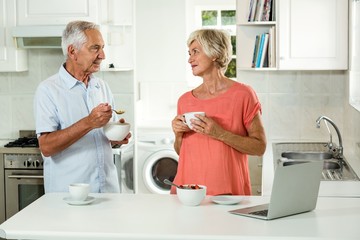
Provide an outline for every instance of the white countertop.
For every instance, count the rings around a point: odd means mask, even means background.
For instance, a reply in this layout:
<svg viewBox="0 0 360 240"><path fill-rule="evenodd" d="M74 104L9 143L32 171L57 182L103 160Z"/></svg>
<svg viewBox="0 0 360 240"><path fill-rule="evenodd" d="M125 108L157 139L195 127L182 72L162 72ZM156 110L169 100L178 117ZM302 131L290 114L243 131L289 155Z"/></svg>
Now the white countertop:
<svg viewBox="0 0 360 240"><path fill-rule="evenodd" d="M319 196L323 196L350 197L360 197L360 181L321 181L319 192ZM262 196L270 196L271 194L272 184L274 176L274 165L273 148L273 143L290 142L303 142L299 141L290 140L288 141L281 140L277 141L269 141L267 144L267 148L265 153L263 156L262 184ZM360 177L360 159L355 155L354 151L350 151L350 149L346 149L345 156L348 162L353 169L356 174ZM315 141L302 141L305 142L317 142Z"/></svg>
<svg viewBox="0 0 360 240"><path fill-rule="evenodd" d="M178 200L176 195L140 194L91 194L97 199L89 205L77 206L68 205L63 199L68 193L59 193L45 195L0 225L0 237L5 237L11 239L49 239L53 240L66 239L165 239L217 239L221 240L236 239L360 239L360 198L330 198L320 197L316 209L310 212L268 221L239 216L228 213L229 210L267 202L268 197L246 197L237 205L218 205L211 202L208 196L200 206L194 207L183 206Z"/></svg>

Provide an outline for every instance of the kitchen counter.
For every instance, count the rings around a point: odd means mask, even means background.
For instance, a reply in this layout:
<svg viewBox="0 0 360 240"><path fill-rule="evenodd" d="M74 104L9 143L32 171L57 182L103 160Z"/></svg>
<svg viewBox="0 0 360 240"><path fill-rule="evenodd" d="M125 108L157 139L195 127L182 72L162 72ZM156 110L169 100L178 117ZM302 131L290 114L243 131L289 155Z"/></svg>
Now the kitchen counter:
<svg viewBox="0 0 360 240"><path fill-rule="evenodd" d="M194 207L183 206L175 195L141 194L90 194L97 199L89 205L77 206L68 205L63 199L69 195L66 193L52 193L43 196L5 222L0 225L0 237L11 239L50 239L54 240L67 239L166 239L217 239L221 240L234 239L347 239L359 239L360 235L360 198L331 198L319 197L317 207L314 211L268 221L239 216L228 213L229 210L267 202L270 198L255 196L244 197L238 205L220 205L212 203L209 196L204 200L200 206Z"/></svg>

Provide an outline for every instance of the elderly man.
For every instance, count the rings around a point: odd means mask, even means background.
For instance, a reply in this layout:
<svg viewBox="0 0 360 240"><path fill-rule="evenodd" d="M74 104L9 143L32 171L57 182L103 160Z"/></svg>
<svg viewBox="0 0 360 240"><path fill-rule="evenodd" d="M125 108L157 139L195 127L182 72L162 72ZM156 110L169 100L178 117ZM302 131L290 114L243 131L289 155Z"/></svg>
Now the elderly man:
<svg viewBox="0 0 360 240"><path fill-rule="evenodd" d="M59 72L39 84L35 96L34 104L36 123L36 132L38 136L40 149L44 159L44 178L45 192L67 192L69 184L77 182L90 183L91 192L119 192L118 178L112 155L112 144L121 144L128 143L129 135L123 141L111 142L105 136L102 128L110 119L117 121L116 117L112 113L112 107L114 103L113 95L107 83L92 74L99 71L101 62L105 59L103 38L96 24L83 21L75 21L69 23L63 33L62 40L62 49L66 59L65 63L60 67Z"/></svg>

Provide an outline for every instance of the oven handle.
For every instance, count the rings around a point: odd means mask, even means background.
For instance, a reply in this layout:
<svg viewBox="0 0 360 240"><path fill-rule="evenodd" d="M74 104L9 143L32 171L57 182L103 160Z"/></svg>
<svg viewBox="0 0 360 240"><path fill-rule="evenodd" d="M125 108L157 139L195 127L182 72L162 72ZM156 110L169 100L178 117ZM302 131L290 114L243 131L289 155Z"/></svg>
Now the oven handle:
<svg viewBox="0 0 360 240"><path fill-rule="evenodd" d="M17 179L21 178L25 179L23 178L30 179L43 179L43 176L41 175L9 175L8 178L14 178L12 179L16 178Z"/></svg>

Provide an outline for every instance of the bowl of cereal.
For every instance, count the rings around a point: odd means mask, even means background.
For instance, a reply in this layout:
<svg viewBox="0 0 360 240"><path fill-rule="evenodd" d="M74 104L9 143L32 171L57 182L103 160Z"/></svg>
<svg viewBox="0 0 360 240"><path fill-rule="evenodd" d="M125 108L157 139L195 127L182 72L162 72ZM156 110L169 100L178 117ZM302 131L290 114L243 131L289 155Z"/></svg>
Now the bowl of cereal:
<svg viewBox="0 0 360 240"><path fill-rule="evenodd" d="M186 184L184 185L180 185L176 190L178 198L179 199L181 203L187 206L198 206L206 196L206 186L194 184Z"/></svg>

